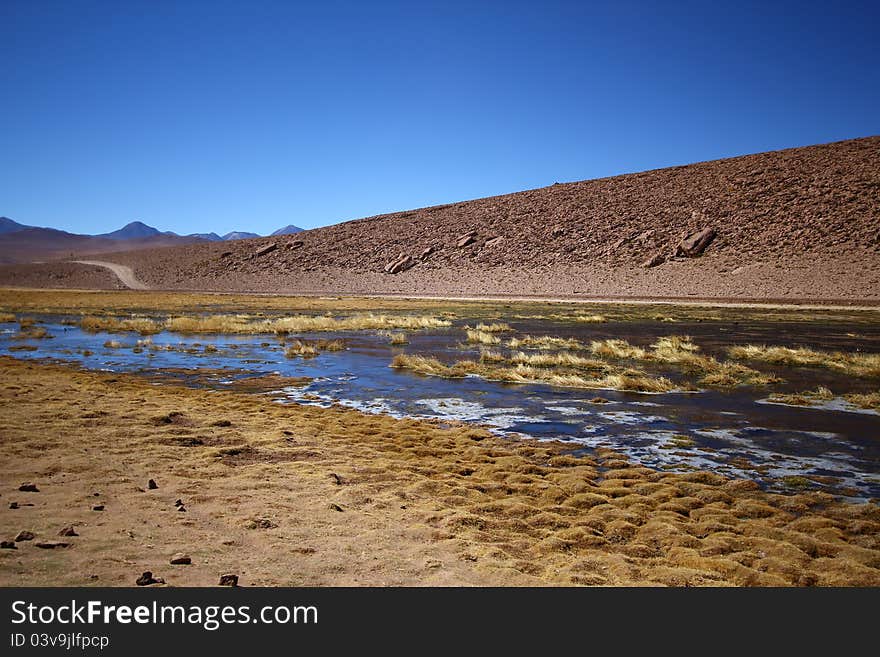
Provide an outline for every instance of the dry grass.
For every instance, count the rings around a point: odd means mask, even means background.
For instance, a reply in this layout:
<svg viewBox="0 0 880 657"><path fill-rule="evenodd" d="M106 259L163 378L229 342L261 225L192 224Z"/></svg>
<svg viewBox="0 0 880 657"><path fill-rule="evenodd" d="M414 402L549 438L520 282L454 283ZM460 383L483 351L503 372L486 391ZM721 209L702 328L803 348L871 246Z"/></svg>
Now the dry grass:
<svg viewBox="0 0 880 657"><path fill-rule="evenodd" d="M520 337L511 339L507 342L507 346L513 349L549 349L572 350L584 350L585 346L578 340L571 338L562 338L550 336L538 336L524 335Z"/></svg>
<svg viewBox="0 0 880 657"><path fill-rule="evenodd" d="M508 359L515 365L526 365L534 367L554 368L565 367L596 371L610 371L611 367L608 363L595 359L585 358L569 352L545 353L538 353L528 354L524 352L516 352Z"/></svg>
<svg viewBox="0 0 880 657"><path fill-rule="evenodd" d="M880 411L880 391L876 392L866 393L858 393L848 394L844 396L847 401L861 408L867 409L871 409Z"/></svg>
<svg viewBox="0 0 880 657"><path fill-rule="evenodd" d="M869 378L880 378L880 354L869 354L857 352L829 352L810 349L760 345L731 346L728 351L730 357L739 360L753 360L788 366L820 367L858 377Z"/></svg>
<svg viewBox="0 0 880 657"><path fill-rule="evenodd" d="M491 345L499 344L501 342L500 338L489 332L479 330L469 329L466 331L467 337L467 341L471 343Z"/></svg>
<svg viewBox="0 0 880 657"><path fill-rule="evenodd" d="M604 323L609 320L603 315L599 314L577 314L572 317L572 319L577 322L588 323Z"/></svg>
<svg viewBox="0 0 880 657"><path fill-rule="evenodd" d="M297 357L310 358L317 356L320 352L329 351L329 352L342 351L346 349L345 341L340 340L295 340L286 347L285 354L286 358L293 358Z"/></svg>
<svg viewBox="0 0 880 657"><path fill-rule="evenodd" d="M627 359L640 360L646 358L646 350L632 345L625 340L615 339L607 339L600 341L592 341L590 345L590 351L594 354L601 357L611 359Z"/></svg>
<svg viewBox="0 0 880 657"><path fill-rule="evenodd" d="M600 377L588 377L562 369L555 370L519 363L512 366L498 366L486 361L460 360L448 366L435 358L417 355L399 354L393 359L391 367L411 370L422 374L447 378L463 378L467 376L478 376L487 380L509 383L538 384L586 389L607 389L657 393L672 391L676 386L664 377L652 377L634 370L611 372L608 365L594 361L597 370L605 375Z"/></svg>
<svg viewBox="0 0 880 657"><path fill-rule="evenodd" d="M389 341L391 345L404 345L409 343L409 340L406 334L401 332L391 333L389 337Z"/></svg>
<svg viewBox="0 0 880 657"><path fill-rule="evenodd" d="M40 327L29 325L20 325L21 330L12 336L15 340L34 339L44 339L53 337L44 327Z"/></svg>
<svg viewBox="0 0 880 657"><path fill-rule="evenodd" d="M80 325L83 330L94 333L99 332L136 332L142 335L150 335L160 333L164 328L162 323L146 318L139 318L135 317L124 319L109 317L86 316L80 321Z"/></svg>
<svg viewBox="0 0 880 657"><path fill-rule="evenodd" d="M16 321L15 314L11 313L0 312L0 323L11 323Z"/></svg>
<svg viewBox="0 0 880 657"><path fill-rule="evenodd" d="M123 347L123 345L121 342L114 340L109 340L104 342L103 347L110 349L119 349Z"/></svg>
<svg viewBox="0 0 880 657"><path fill-rule="evenodd" d="M479 331L491 333L501 332L505 332L513 330L508 323L493 323L489 324L480 322L475 326L476 330Z"/></svg>
<svg viewBox="0 0 880 657"><path fill-rule="evenodd" d="M835 398L832 391L825 387L818 387L816 390L793 393L773 393L768 397L768 401L775 403L802 406L809 406L822 401L829 401Z"/></svg>
<svg viewBox="0 0 880 657"><path fill-rule="evenodd" d="M22 481L36 481L41 493L15 493L8 501L38 498L38 506L15 510L0 508L6 540L24 526L42 537L55 537L60 527L76 524L80 535L69 550L5 550L0 553L0 586L131 586L142 571L150 570L174 586L212 586L222 572L240 572L243 586L462 585L629 585L714 586L880 586L880 511L876 504L849 504L814 490L785 495L762 492L753 481L728 479L711 472L677 474L654 471L601 448L583 459L568 455L571 445L494 437L483 429L459 423L444 429L435 423L360 414L348 409L279 405L264 397L228 391L214 392L118 374L85 372L0 358L0 404L4 412L4 448L0 454L0 488L13 492ZM168 566L169 555L183 550L193 557L191 567ZM89 511L94 490L107 508L100 515ZM149 477L160 483L158 491L141 490ZM173 511L177 497L186 502L187 514Z"/></svg>

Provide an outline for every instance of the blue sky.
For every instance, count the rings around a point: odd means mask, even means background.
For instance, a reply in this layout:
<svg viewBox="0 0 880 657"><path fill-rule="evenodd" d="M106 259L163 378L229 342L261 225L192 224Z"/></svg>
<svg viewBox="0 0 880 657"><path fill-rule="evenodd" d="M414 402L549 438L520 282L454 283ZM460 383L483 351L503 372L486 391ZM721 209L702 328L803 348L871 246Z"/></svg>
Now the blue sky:
<svg viewBox="0 0 880 657"><path fill-rule="evenodd" d="M370 215L622 173L880 133L880 50L875 43L880 14L877 3L617 2L135 2L1 0L0 13L0 214L31 225L50 225L75 232L105 232L134 219L177 232L248 230L264 234L289 222L308 228Z"/></svg>

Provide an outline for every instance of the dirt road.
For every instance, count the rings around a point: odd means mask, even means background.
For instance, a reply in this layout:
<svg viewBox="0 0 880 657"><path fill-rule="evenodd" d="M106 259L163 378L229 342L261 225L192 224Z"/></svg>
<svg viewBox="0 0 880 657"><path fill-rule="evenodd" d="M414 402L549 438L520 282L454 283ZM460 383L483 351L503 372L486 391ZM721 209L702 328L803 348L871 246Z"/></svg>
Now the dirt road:
<svg viewBox="0 0 880 657"><path fill-rule="evenodd" d="M102 261L97 261L77 260L76 263L81 264L98 266L108 269L114 273L125 286L131 289L145 290L150 288L138 280L137 280L131 267L110 262Z"/></svg>

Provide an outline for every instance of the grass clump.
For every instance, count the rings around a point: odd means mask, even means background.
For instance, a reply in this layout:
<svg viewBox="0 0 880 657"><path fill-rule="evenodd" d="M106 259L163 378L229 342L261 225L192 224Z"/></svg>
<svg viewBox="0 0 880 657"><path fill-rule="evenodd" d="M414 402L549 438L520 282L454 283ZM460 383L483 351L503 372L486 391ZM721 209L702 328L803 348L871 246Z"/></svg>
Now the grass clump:
<svg viewBox="0 0 880 657"><path fill-rule="evenodd" d="M577 314L572 317L574 321L586 323L604 323L608 321L604 315L598 314Z"/></svg>
<svg viewBox="0 0 880 657"><path fill-rule="evenodd" d="M569 352L528 354L524 352L517 352L511 356L510 361L517 365L528 365L534 367L553 368L566 367L597 371L607 371L611 369L608 363L595 359L585 358Z"/></svg>
<svg viewBox="0 0 880 657"><path fill-rule="evenodd" d="M609 389L642 392L667 392L676 388L671 381L663 377L655 378L633 370L606 374L601 377L587 377L577 373L561 370L551 370L535 367L522 363L512 366L494 366L490 364L466 360L447 365L434 358L416 355L405 355L401 354L392 359L391 368L407 369L423 374L448 378L463 378L467 376L477 376L489 380L509 383L538 384L588 389Z"/></svg>
<svg viewBox="0 0 880 657"><path fill-rule="evenodd" d="M563 338L548 336L537 336L525 335L519 338L514 338L507 342L507 346L513 349L540 349L551 350L555 349L562 350L584 350L585 346L579 340L572 338Z"/></svg>
<svg viewBox="0 0 880 657"><path fill-rule="evenodd" d="M880 411L880 391L876 392L866 393L858 393L848 394L844 396L847 401L861 408L876 410Z"/></svg>
<svg viewBox="0 0 880 657"><path fill-rule="evenodd" d="M83 330L93 333L100 332L136 332L142 335L150 335L160 333L163 329L163 323L146 318L133 318L123 319L112 317L108 317L86 316L80 321L80 325Z"/></svg>
<svg viewBox="0 0 880 657"><path fill-rule="evenodd" d="M644 349L632 345L625 340L615 339L608 339L599 341L592 341L590 345L590 351L599 357L613 359L627 359L642 360L646 358L647 353Z"/></svg>
<svg viewBox="0 0 880 657"><path fill-rule="evenodd" d="M0 313L0 323L10 323L15 322L15 315L12 313Z"/></svg>
<svg viewBox="0 0 880 657"><path fill-rule="evenodd" d="M511 331L512 329L509 324L505 323L496 323L488 324L481 322L475 326L477 331L481 331L490 333L503 332Z"/></svg>
<svg viewBox="0 0 880 657"><path fill-rule="evenodd" d="M834 398L834 394L827 387L820 387L813 391L807 391L795 393L776 393L772 394L768 397L768 401L775 403L802 406L810 406L822 401L829 401Z"/></svg>
<svg viewBox="0 0 880 657"><path fill-rule="evenodd" d="M50 338L52 337L44 327L37 327L30 325L20 325L21 330L17 333L13 335L13 339L19 340L32 339L39 339Z"/></svg>
<svg viewBox="0 0 880 657"><path fill-rule="evenodd" d="M218 315L199 317L188 316L171 318L167 323L168 330L183 333L227 333L250 334L275 333L279 334L313 332L351 331L360 330L423 329L446 327L451 325L450 321L427 315L390 315L368 313L344 317L301 315L253 321L247 315Z"/></svg>
<svg viewBox="0 0 880 657"><path fill-rule="evenodd" d="M304 357L302 358L312 358L316 356L321 352L329 351L330 352L346 350L345 342L341 340L296 340L287 346L284 354L288 358Z"/></svg>
<svg viewBox="0 0 880 657"><path fill-rule="evenodd" d="M401 332L391 333L389 337L389 341L391 345L404 345L410 343L406 334Z"/></svg>
<svg viewBox="0 0 880 657"><path fill-rule="evenodd" d="M123 347L123 345L121 342L114 340L109 340L104 342L103 347L110 349L119 349Z"/></svg>
<svg viewBox="0 0 880 657"><path fill-rule="evenodd" d="M499 344L502 340L490 332L472 329L468 329L466 332L467 336L467 341L470 343L484 344L491 345Z"/></svg>
<svg viewBox="0 0 880 657"><path fill-rule="evenodd" d="M728 351L731 358L738 360L753 360L789 366L821 367L858 377L869 378L880 378L880 354L868 354L857 352L830 352L810 349L760 345L745 345L730 347Z"/></svg>

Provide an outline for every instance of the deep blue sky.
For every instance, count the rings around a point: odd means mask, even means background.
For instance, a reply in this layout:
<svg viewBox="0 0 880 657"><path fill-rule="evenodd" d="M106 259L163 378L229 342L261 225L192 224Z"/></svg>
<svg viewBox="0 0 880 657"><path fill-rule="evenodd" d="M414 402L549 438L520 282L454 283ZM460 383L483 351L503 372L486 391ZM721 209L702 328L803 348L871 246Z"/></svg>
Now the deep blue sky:
<svg viewBox="0 0 880 657"><path fill-rule="evenodd" d="M479 2L109 2L0 0L0 213L26 224L49 225L77 232L106 232L134 219L177 232L247 230L264 233L289 223L311 228L363 216L665 166L880 133L880 49L877 45L878 3L673 2Z"/></svg>

